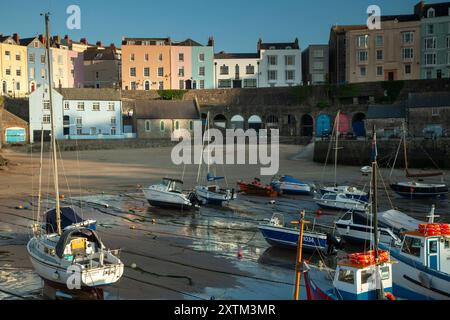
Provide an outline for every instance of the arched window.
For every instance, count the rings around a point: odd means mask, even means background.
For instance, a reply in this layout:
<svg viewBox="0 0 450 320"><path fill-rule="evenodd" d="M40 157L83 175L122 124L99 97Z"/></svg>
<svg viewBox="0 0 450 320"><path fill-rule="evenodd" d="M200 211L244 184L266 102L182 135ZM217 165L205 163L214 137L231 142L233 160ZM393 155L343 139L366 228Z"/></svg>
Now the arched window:
<svg viewBox="0 0 450 320"><path fill-rule="evenodd" d="M145 130L148 132L152 131L151 130L151 122L150 120L146 120L145 123Z"/></svg>
<svg viewBox="0 0 450 320"><path fill-rule="evenodd" d="M165 123L162 119L162 121L160 121L160 131L165 131Z"/></svg>
<svg viewBox="0 0 450 320"><path fill-rule="evenodd" d="M175 130L179 130L180 128L179 121L177 121L179 120L175 121Z"/></svg>
<svg viewBox="0 0 450 320"><path fill-rule="evenodd" d="M435 12L434 8L430 8L427 13L427 17L430 18L434 18L435 16Z"/></svg>
<svg viewBox="0 0 450 320"><path fill-rule="evenodd" d="M192 132L194 129L194 124L192 120L189 122L189 128Z"/></svg>

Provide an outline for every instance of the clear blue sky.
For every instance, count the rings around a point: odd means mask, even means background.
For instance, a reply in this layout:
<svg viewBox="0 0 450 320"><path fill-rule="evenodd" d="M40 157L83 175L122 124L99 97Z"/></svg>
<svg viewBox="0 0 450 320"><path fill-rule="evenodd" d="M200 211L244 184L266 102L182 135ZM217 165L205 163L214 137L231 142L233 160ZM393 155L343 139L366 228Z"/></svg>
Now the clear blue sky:
<svg viewBox="0 0 450 320"><path fill-rule="evenodd" d="M327 43L331 24L360 24L366 21L366 8L372 3L380 6L384 15L407 13L412 13L413 7L419 0L267 0L130 0L126 1L108 0L14 0L7 4L2 1L0 15L0 33L7 34L18 32L23 38L43 33L43 21L39 13L49 10L52 14L52 34L69 35L76 40L86 36L92 44L99 40L106 44L113 42L120 44L122 36L135 37L161 37L170 36L175 40L183 40L188 37L205 44L210 34L215 36L216 43L216 51L239 52L256 52L256 43L259 36L265 41L290 41L298 36L302 50L309 44ZM73 3L81 7L82 19L81 30L68 30L66 26L66 8Z"/></svg>

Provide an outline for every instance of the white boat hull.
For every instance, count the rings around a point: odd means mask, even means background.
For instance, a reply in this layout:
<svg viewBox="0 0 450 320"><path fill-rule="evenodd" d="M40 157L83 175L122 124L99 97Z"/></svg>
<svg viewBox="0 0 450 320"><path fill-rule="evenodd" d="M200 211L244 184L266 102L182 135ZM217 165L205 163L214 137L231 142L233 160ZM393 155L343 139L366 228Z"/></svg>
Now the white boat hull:
<svg viewBox="0 0 450 320"><path fill-rule="evenodd" d="M69 267L74 266L71 262L64 260L51 259L40 255L36 253L37 251L31 248L36 245L37 240L34 238L28 243L27 248L30 258L32 264L36 273L42 278L49 281L63 285L68 285L69 281L73 284L73 271L68 269ZM87 270L81 270L80 275L80 287L98 287L107 286L116 283L121 277L124 271L124 267L122 263L117 263Z"/></svg>
<svg viewBox="0 0 450 320"><path fill-rule="evenodd" d="M316 203L320 206L327 209L342 210L351 210L356 211L363 212L367 210L367 205L362 204L358 203L348 202L336 200L330 200L316 199Z"/></svg>
<svg viewBox="0 0 450 320"><path fill-rule="evenodd" d="M157 190L155 189L147 188L143 190L144 194L147 200L152 206L163 207L178 207L185 208L193 206L191 202L184 194Z"/></svg>
<svg viewBox="0 0 450 320"><path fill-rule="evenodd" d="M207 187L203 186L199 186L195 188L195 192L196 194L204 203L221 204L224 202L230 201L236 198L236 195L233 196L231 191L225 190L221 190L221 192L217 192L209 191Z"/></svg>

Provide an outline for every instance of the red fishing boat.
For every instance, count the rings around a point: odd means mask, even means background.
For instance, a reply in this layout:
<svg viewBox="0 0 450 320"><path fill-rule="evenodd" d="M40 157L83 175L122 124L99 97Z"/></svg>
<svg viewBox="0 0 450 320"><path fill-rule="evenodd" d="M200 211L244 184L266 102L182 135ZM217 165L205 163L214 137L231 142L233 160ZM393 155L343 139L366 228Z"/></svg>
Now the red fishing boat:
<svg viewBox="0 0 450 320"><path fill-rule="evenodd" d="M277 197L281 194L271 186L269 185L264 185L262 184L260 179L256 178L255 178L252 183L248 184L241 181L237 183L239 187L240 192L242 192L248 195L253 195L269 197Z"/></svg>

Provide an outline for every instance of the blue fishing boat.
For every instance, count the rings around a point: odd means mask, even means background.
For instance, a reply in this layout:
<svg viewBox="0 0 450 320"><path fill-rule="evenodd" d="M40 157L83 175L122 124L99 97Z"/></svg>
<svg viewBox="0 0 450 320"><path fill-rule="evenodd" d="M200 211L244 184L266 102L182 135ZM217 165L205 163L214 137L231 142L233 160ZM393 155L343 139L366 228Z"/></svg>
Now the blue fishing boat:
<svg viewBox="0 0 450 320"><path fill-rule="evenodd" d="M299 236L299 229L291 226L286 226L284 222L284 216L281 214L275 213L269 223L262 224L258 227L264 238L270 245L291 248L297 248ZM318 250L328 251L328 245L331 240L336 247L340 246L340 240L324 232L315 231L313 226L313 230L305 230L303 233L303 249L309 250L313 250L320 249Z"/></svg>
<svg viewBox="0 0 450 320"><path fill-rule="evenodd" d="M290 176L284 175L286 176L283 176L278 179L274 179L271 183L272 187L279 191L280 192L287 194L298 194L309 195L311 192L311 187L309 184L302 182L301 181Z"/></svg>
<svg viewBox="0 0 450 320"><path fill-rule="evenodd" d="M379 247L389 251L391 256L398 262L395 266L393 272L393 286L395 295L405 299L416 300L450 300L450 224L439 224L431 222L431 223L419 225L417 230L404 232L403 244L396 246L389 246L381 243Z"/></svg>
<svg viewBox="0 0 450 320"><path fill-rule="evenodd" d="M305 280L308 300L376 300L395 299L393 295L393 285L392 264L388 250L379 250L379 233L377 211L377 190L376 181L378 164L377 166L376 132L374 127L374 144L373 142L374 154L372 164L372 189L371 207L374 223L373 230L373 250L365 252L350 254L338 260L336 268L334 269L320 265L315 267L304 262Z"/></svg>

